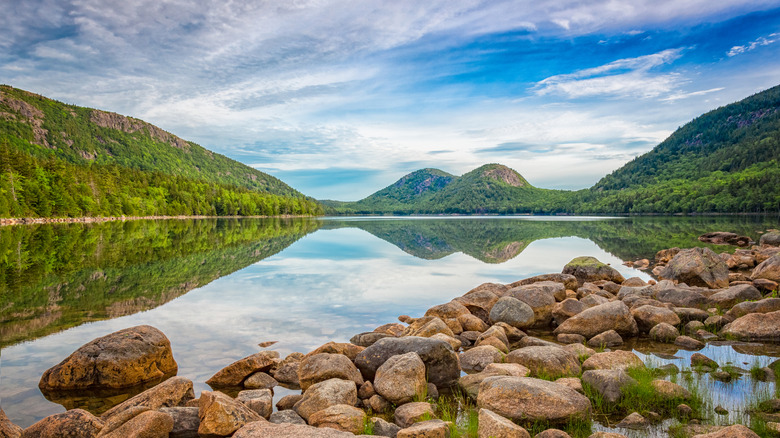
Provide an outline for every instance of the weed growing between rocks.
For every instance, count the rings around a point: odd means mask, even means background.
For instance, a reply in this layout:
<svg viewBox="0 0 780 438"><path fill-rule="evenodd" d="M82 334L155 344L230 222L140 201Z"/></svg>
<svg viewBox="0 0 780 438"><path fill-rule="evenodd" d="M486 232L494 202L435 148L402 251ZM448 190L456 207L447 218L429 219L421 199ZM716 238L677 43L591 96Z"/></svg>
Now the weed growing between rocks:
<svg viewBox="0 0 780 438"><path fill-rule="evenodd" d="M467 397L462 391L456 388L450 395L441 395L435 402L435 409L440 419L446 422L450 422L450 438L477 438L478 434L478 411L472 400Z"/></svg>
<svg viewBox="0 0 780 438"><path fill-rule="evenodd" d="M371 416L369 411L364 417L363 424L363 428L361 432L362 435L374 435L374 425L372 421L371 420Z"/></svg>
<svg viewBox="0 0 780 438"><path fill-rule="evenodd" d="M548 429L556 428L562 430L567 433L573 438L586 438L593 434L593 422L579 419L567 422L565 425L560 425L552 424L546 421L537 421L525 426L526 429L532 437Z"/></svg>

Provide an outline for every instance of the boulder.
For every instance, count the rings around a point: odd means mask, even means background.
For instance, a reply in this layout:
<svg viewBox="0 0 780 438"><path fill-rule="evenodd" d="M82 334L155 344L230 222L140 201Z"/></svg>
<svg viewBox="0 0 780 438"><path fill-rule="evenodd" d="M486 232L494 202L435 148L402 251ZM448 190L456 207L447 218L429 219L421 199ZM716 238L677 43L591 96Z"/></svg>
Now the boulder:
<svg viewBox="0 0 780 438"><path fill-rule="evenodd" d="M651 424L647 419L637 412L633 412L627 416L615 426L619 428L636 429L643 429Z"/></svg>
<svg viewBox="0 0 780 438"><path fill-rule="evenodd" d="M367 381L358 388L358 397L363 400L367 399L376 394L376 391L372 382L371 381Z"/></svg>
<svg viewBox="0 0 780 438"><path fill-rule="evenodd" d="M721 336L732 337L742 340L773 342L780 342L780 310L762 314L758 313L754 313L743 316L726 325L720 332Z"/></svg>
<svg viewBox="0 0 780 438"><path fill-rule="evenodd" d="M552 311L556 302L555 297L544 288L538 287L533 285L520 286L513 288L508 291L506 296L520 300L529 306L533 311L533 327L545 328L549 326L552 319Z"/></svg>
<svg viewBox="0 0 780 438"><path fill-rule="evenodd" d="M704 347L704 343L688 336L679 336L675 339L674 344L685 349L690 350L698 350Z"/></svg>
<svg viewBox="0 0 780 438"><path fill-rule="evenodd" d="M732 307L724 316L731 321L751 313L768 313L778 311L780 311L780 298L768 298L758 301L750 302L748 301L739 303Z"/></svg>
<svg viewBox="0 0 780 438"><path fill-rule="evenodd" d="M392 407L390 403L380 395L376 394L368 399L364 404L374 412L379 413L383 413L389 411Z"/></svg>
<svg viewBox="0 0 780 438"><path fill-rule="evenodd" d="M503 346L509 346L509 340L506 334L506 330L502 327L497 324L492 326L487 330L481 334L480 334L475 343L475 345L479 345L483 340L493 337L499 340ZM503 350L500 346L498 348Z"/></svg>
<svg viewBox="0 0 780 438"><path fill-rule="evenodd" d="M654 380L650 383L652 387L661 398L665 400L686 400L691 398L691 394L683 387L675 383L665 380Z"/></svg>
<svg viewBox="0 0 780 438"><path fill-rule="evenodd" d="M394 421L400 428L406 428L417 422L435 418L435 415L433 407L430 403L424 402L412 402L399 406L396 410L394 416Z"/></svg>
<svg viewBox="0 0 780 438"><path fill-rule="evenodd" d="M728 427L722 428L714 432L694 435L693 438L759 438L759 435L754 432L747 427L743 425L736 424Z"/></svg>
<svg viewBox="0 0 780 438"><path fill-rule="evenodd" d="M487 409L479 409L478 416L478 436L481 438L530 438L530 434L523 428L509 420Z"/></svg>
<svg viewBox="0 0 780 438"><path fill-rule="evenodd" d="M273 411L273 394L270 389L256 389L254 390L245 390L238 393L236 400L242 403L250 409L267 420Z"/></svg>
<svg viewBox="0 0 780 438"><path fill-rule="evenodd" d="M316 412L338 404L344 404L353 406L357 404L357 388L354 381L350 381L333 378L325 381L314 384L305 391L302 398L294 405L293 410L308 422L309 417Z"/></svg>
<svg viewBox="0 0 780 438"><path fill-rule="evenodd" d="M497 300L489 315L490 321L494 323L500 322L504 322L514 327L522 329L534 326L535 318L534 310L526 303L510 296L506 296Z"/></svg>
<svg viewBox="0 0 780 438"><path fill-rule="evenodd" d="M198 435L208 435L229 436L246 424L255 421L261 421L263 418L240 402L220 392L214 391L202 391L199 401L199 416L200 424L198 430Z"/></svg>
<svg viewBox="0 0 780 438"><path fill-rule="evenodd" d="M325 427L348 432L355 434L360 434L363 429L366 414L360 409L350 405L338 404L319 411L311 415L309 419L309 425L321 428Z"/></svg>
<svg viewBox="0 0 780 438"><path fill-rule="evenodd" d="M276 368L271 370L271 373L276 381L292 386L299 386L298 370L301 362L304 356L303 354L296 352L290 354L281 361Z"/></svg>
<svg viewBox="0 0 780 438"><path fill-rule="evenodd" d="M549 428L535 435L534 438L573 438L569 434L562 430L553 428Z"/></svg>
<svg viewBox="0 0 780 438"><path fill-rule="evenodd" d="M663 322L656 325L649 331L649 335L651 339L661 342L673 342L680 334L677 328L669 324Z"/></svg>
<svg viewBox="0 0 780 438"><path fill-rule="evenodd" d="M175 375L178 369L171 350L170 340L159 330L146 324L121 330L93 340L81 347L57 365L45 371L39 383L39 388L44 392L75 389L88 389L125 388Z"/></svg>
<svg viewBox="0 0 780 438"><path fill-rule="evenodd" d="M125 422L115 429L109 432L101 431L100 438L168 438L174 427L174 421L172 417L165 413L157 411L146 411Z"/></svg>
<svg viewBox="0 0 780 438"><path fill-rule="evenodd" d="M380 340L360 353L355 359L355 363L366 380L373 380L377 369L389 358L396 355L414 352L419 355L426 367L426 373L429 381L439 387L448 387L454 385L460 374L460 368L458 356L449 344L440 340L418 337L402 337L400 338L387 338Z"/></svg>
<svg viewBox="0 0 780 438"><path fill-rule="evenodd" d="M401 429L400 427L392 423L390 423L381 418L377 417L373 417L369 420L373 427L373 431L374 435L395 438L397 434Z"/></svg>
<svg viewBox="0 0 780 438"><path fill-rule="evenodd" d="M484 370L484 372L489 373L499 373L503 375L522 377L526 377L530 374L530 370L526 367L522 365L514 363L493 363L487 365Z"/></svg>
<svg viewBox="0 0 780 438"><path fill-rule="evenodd" d="M594 348L605 348L618 346L623 344L623 340L618 333L614 330L609 330L599 334L588 340L587 345Z"/></svg>
<svg viewBox="0 0 780 438"><path fill-rule="evenodd" d="M608 330L614 330L623 336L633 336L637 334L638 330L637 324L632 315L628 307L621 301L610 302L586 309L574 316L568 319L555 329L555 335L563 333L574 334L579 334L589 338Z"/></svg>
<svg viewBox="0 0 780 438"><path fill-rule="evenodd" d="M456 319L461 315L469 314L471 312L462 303L453 300L451 302L434 306L427 310L424 316L432 316L437 317L443 320L450 319Z"/></svg>
<svg viewBox="0 0 780 438"><path fill-rule="evenodd" d="M138 407L143 407L151 410L155 410L164 407L184 406L189 401L194 399L193 383L188 379L176 376L169 379L115 406L102 414L102 420L108 422L114 417L122 414L124 411Z"/></svg>
<svg viewBox="0 0 780 438"><path fill-rule="evenodd" d="M466 315L462 315L457 318L459 322L464 331L472 331L483 332L489 328L488 324L480 318L472 314L468 314Z"/></svg>
<svg viewBox="0 0 780 438"><path fill-rule="evenodd" d="M583 344L586 342L586 338L584 336L577 334L571 334L561 333L556 336L557 342L563 344Z"/></svg>
<svg viewBox="0 0 780 438"><path fill-rule="evenodd" d="M631 313L636 322L640 332L647 333L657 324L664 323L674 326L679 325L681 321L677 314L673 311L667 308L653 306L651 305L646 305L632 309Z"/></svg>
<svg viewBox="0 0 780 438"><path fill-rule="evenodd" d="M374 387L377 393L393 404L399 405L410 402L417 396L424 395L427 386L425 370L425 365L416 352L410 352L400 355L392 356L376 370L374 382Z"/></svg>
<svg viewBox="0 0 780 438"><path fill-rule="evenodd" d="M556 383L563 385L575 390L579 393L584 393L581 379L578 377L569 377L567 378L560 378L555 380L555 384Z"/></svg>
<svg viewBox="0 0 780 438"><path fill-rule="evenodd" d="M762 299L762 294L751 284L742 284L733 286L709 296L710 301L716 306L723 309L732 307L739 302L751 300L758 300Z"/></svg>
<svg viewBox="0 0 780 438"><path fill-rule="evenodd" d="M691 355L690 361L692 367L708 367L713 369L717 369L719 367L718 363L706 356L699 353L695 353Z"/></svg>
<svg viewBox="0 0 780 438"><path fill-rule="evenodd" d="M483 345L468 350L460 354L460 360L461 368L465 371L481 372L488 364L502 362L504 358L504 354L496 347L488 345Z"/></svg>
<svg viewBox="0 0 780 438"><path fill-rule="evenodd" d="M3 410L0 407L0 437L5 438L19 438L24 430L21 427L12 423Z"/></svg>
<svg viewBox="0 0 780 438"><path fill-rule="evenodd" d="M173 426L168 436L170 438L192 438L197 437L197 431L199 426L198 407L164 407L159 409L159 411L170 416L173 421Z"/></svg>
<svg viewBox="0 0 780 438"><path fill-rule="evenodd" d="M438 333L442 333L448 336L454 337L455 335L449 326L441 319L437 317L426 316L418 319L411 323L404 332L404 336L430 337Z"/></svg>
<svg viewBox="0 0 780 438"><path fill-rule="evenodd" d="M347 356L341 354L320 353L309 356L307 356L302 360L298 370L298 374L301 390L305 390L314 384L334 378L338 379L354 381L357 386L362 385L364 381L360 372L354 364Z"/></svg>
<svg viewBox="0 0 780 438"><path fill-rule="evenodd" d="M290 394L285 396L278 400L275 406L279 411L284 410L292 410L293 406L299 401L303 398L303 394L297 394L293 393L295 394Z"/></svg>
<svg viewBox="0 0 780 438"><path fill-rule="evenodd" d="M303 437L310 438L355 438L354 434L350 432L341 431L331 428L319 428L303 424L279 423L279 424L264 421L250 423L244 426L233 435L233 438L299 438Z"/></svg>
<svg viewBox="0 0 780 438"><path fill-rule="evenodd" d="M243 383L243 387L247 389L272 389L277 386L278 386L279 382L268 374L262 372L258 372L249 376Z"/></svg>
<svg viewBox="0 0 780 438"><path fill-rule="evenodd" d="M556 325L559 325L569 318L581 312L589 307L588 305L574 298L567 298L561 302L556 303L552 311L552 315Z"/></svg>
<svg viewBox="0 0 780 438"><path fill-rule="evenodd" d="M582 383L588 385L601 395L604 399L610 403L616 403L623 395L623 389L637 384L636 380L630 377L623 369L618 368L616 369L607 369L589 370L582 373Z"/></svg>
<svg viewBox="0 0 780 438"><path fill-rule="evenodd" d="M450 438L450 431L448 423L437 419L433 419L416 423L406 428L399 430L396 436L398 438Z"/></svg>
<svg viewBox="0 0 780 438"><path fill-rule="evenodd" d="M680 319L682 323L687 323L691 321L704 321L709 315L705 310L694 308L677 307L673 307L673 311L677 314Z"/></svg>
<svg viewBox="0 0 780 438"><path fill-rule="evenodd" d="M572 290L576 290L579 285L577 278L569 274L554 273L550 274L544 274L532 277L515 282L509 285L509 288L537 283L540 282L555 282L560 283L567 289Z"/></svg>
<svg viewBox="0 0 780 438"><path fill-rule="evenodd" d="M271 414L268 420L272 423L279 424L285 423L292 424L297 424L306 425L306 421L302 418L293 410L289 409L290 410L280 410Z"/></svg>
<svg viewBox="0 0 780 438"><path fill-rule="evenodd" d="M579 359L581 363L582 362L596 353L594 350L582 344L576 343L578 344L570 344L562 346L563 349L569 352Z"/></svg>
<svg viewBox="0 0 780 438"><path fill-rule="evenodd" d="M740 236L735 233L718 231L716 232L709 232L699 236L698 240L700 241L718 245L734 245L742 247L750 245L751 239L746 236Z"/></svg>
<svg viewBox="0 0 780 438"><path fill-rule="evenodd" d="M660 277L685 283L690 286L700 286L715 289L728 287L728 268L726 264L718 255L708 248L693 248L682 250L676 254L660 274Z"/></svg>
<svg viewBox="0 0 780 438"><path fill-rule="evenodd" d="M592 282L602 280L612 281L619 284L626 279L615 269L593 257L584 256L578 257L570 261L563 269L563 274L573 275L577 280L580 286L587 282Z"/></svg>
<svg viewBox="0 0 780 438"><path fill-rule="evenodd" d="M780 254L773 256L762 262L753 269L751 276L752 280L761 279L765 279L777 282L780 282Z"/></svg>
<svg viewBox="0 0 780 438"><path fill-rule="evenodd" d="M453 337L448 336L442 333L438 333L430 337L432 339L436 339L441 340L448 343L452 347L454 351L458 351L463 344L459 338Z"/></svg>
<svg viewBox="0 0 780 438"><path fill-rule="evenodd" d="M481 289L477 288L460 297L453 300L463 305L469 310L471 314L479 318L487 323L489 319L489 314L494 304L500 297L494 292L486 288ZM506 288L501 284L502 293Z"/></svg>
<svg viewBox="0 0 780 438"><path fill-rule="evenodd" d="M232 363L219 371L205 382L213 388L237 386L240 386L246 378L255 373L261 371L269 371L272 367L278 363L279 353L275 351L264 351L249 356Z"/></svg>
<svg viewBox="0 0 780 438"><path fill-rule="evenodd" d="M676 307L681 307L702 308L710 305L711 301L707 297L693 289L678 287L668 287L657 291L655 297L659 301L666 303L669 303Z"/></svg>
<svg viewBox="0 0 780 438"><path fill-rule="evenodd" d="M103 427L104 423L93 415L86 411L81 409L73 409L65 412L48 416L35 423L23 431L21 437L26 438L49 437L55 438L76 437L91 438L96 437Z"/></svg>
<svg viewBox="0 0 780 438"><path fill-rule="evenodd" d="M780 232L776 231L770 231L760 236L759 245L764 246L780 246Z"/></svg>
<svg viewBox="0 0 780 438"><path fill-rule="evenodd" d="M365 349L365 348L352 343L338 343L333 341L326 343L305 355L304 358L317 354L325 353L332 354L340 354L348 357L352 362L359 353Z"/></svg>
<svg viewBox="0 0 780 438"><path fill-rule="evenodd" d="M583 297L578 300L588 307L592 307L609 302L609 299L595 294L591 294Z"/></svg>
<svg viewBox="0 0 780 438"><path fill-rule="evenodd" d="M571 388L552 382L526 377L498 376L487 378L481 383L477 402L478 408L490 410L499 415L512 420L535 421L547 421L551 423L560 423L577 419L589 420L591 412L591 405L588 399Z"/></svg>
<svg viewBox="0 0 780 438"><path fill-rule="evenodd" d="M354 344L359 346L366 347L370 346L380 339L388 337L395 337L391 335L386 333L370 332L365 332L354 335L350 340L350 343Z"/></svg>
<svg viewBox="0 0 780 438"><path fill-rule="evenodd" d="M532 346L515 350L506 356L506 361L510 363L514 363L522 365L528 368L533 377L541 376L554 378L555 377L575 376L580 374L581 368L579 361L575 355L559 347L545 346Z"/></svg>
<svg viewBox="0 0 780 438"><path fill-rule="evenodd" d="M582 363L583 370L613 369L645 368L645 365L637 355L630 351L616 350L617 351L597 353L591 356Z"/></svg>

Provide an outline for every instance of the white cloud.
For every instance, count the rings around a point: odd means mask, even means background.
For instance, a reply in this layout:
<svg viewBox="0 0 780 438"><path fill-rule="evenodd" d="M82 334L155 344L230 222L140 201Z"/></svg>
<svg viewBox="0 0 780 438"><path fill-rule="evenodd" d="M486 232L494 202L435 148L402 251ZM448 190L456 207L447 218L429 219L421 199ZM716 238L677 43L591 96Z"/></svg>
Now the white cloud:
<svg viewBox="0 0 780 438"><path fill-rule="evenodd" d="M748 44L739 46L733 46L726 55L732 57L755 49L762 46L766 46L774 43L780 40L780 33L773 33L765 37L760 37L753 41Z"/></svg>
<svg viewBox="0 0 780 438"><path fill-rule="evenodd" d="M671 95L660 100L664 101L674 101L690 97L704 95L724 90L726 87L718 87L710 89L691 92L685 93L679 93Z"/></svg>

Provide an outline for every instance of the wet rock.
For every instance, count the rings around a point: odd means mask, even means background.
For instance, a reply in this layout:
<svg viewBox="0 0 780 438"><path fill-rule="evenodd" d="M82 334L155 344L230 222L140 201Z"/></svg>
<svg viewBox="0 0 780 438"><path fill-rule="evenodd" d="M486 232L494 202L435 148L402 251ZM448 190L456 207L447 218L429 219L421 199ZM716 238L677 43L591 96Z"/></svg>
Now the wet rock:
<svg viewBox="0 0 780 438"><path fill-rule="evenodd" d="M649 331L649 335L651 339L661 342L674 342L675 339L681 335L677 329L677 328L667 323L663 323L663 322L656 325Z"/></svg>
<svg viewBox="0 0 780 438"><path fill-rule="evenodd" d="M398 405L410 402L415 396L425 393L427 385L425 371L425 365L416 352L410 352L405 354L390 357L387 361L378 368L374 380L374 385L376 392L392 403Z"/></svg>
<svg viewBox="0 0 780 438"><path fill-rule="evenodd" d="M742 285L732 286L720 292L715 293L708 298L717 306L721 308L730 308L739 302L751 300L758 300L762 298L761 292L750 284L740 284Z"/></svg>
<svg viewBox="0 0 780 438"><path fill-rule="evenodd" d="M328 407L311 415L309 419L309 425L317 427L325 427L358 434L362 431L366 414L360 409L353 406L341 404Z"/></svg>
<svg viewBox="0 0 780 438"><path fill-rule="evenodd" d="M397 438L450 438L450 432L449 425L441 420L435 419L416 423L406 428L400 430L397 434Z"/></svg>
<svg viewBox="0 0 780 438"><path fill-rule="evenodd" d="M303 394L291 394L281 398L276 404L277 409L281 411L282 410L288 410L292 409L295 404L303 398Z"/></svg>
<svg viewBox="0 0 780 438"><path fill-rule="evenodd" d="M450 345L445 342L433 339L417 337L404 337L402 338L386 338L379 341L362 352L355 358L355 363L365 379L373 380L377 369L388 359L395 355L411 352L417 353L425 364L429 382L433 383L438 387L448 387L454 385L460 374L459 358Z"/></svg>
<svg viewBox="0 0 780 438"><path fill-rule="evenodd" d="M690 350L698 350L704 348L705 344L697 340L687 336L680 336L674 340L674 344L685 349Z"/></svg>
<svg viewBox="0 0 780 438"><path fill-rule="evenodd" d="M628 308L623 302L615 301L589 308L574 316L568 319L555 329L554 333L557 335L562 333L579 334L589 338L608 330L614 330L624 336L632 336L636 335L638 331L637 325Z"/></svg>
<svg viewBox="0 0 780 438"><path fill-rule="evenodd" d="M543 346L531 346L512 351L505 359L508 363L514 363L522 365L528 368L531 372L531 376L562 377L579 375L581 371L581 367L577 357L565 350L559 347Z"/></svg>
<svg viewBox="0 0 780 438"><path fill-rule="evenodd" d="M23 438L46 437L80 437L89 438L96 437L105 424L96 417L88 412L81 409L73 409L62 413L51 415L42 419L24 430L21 435Z"/></svg>
<svg viewBox="0 0 780 438"><path fill-rule="evenodd" d="M216 391L202 391L199 403L199 416L200 424L198 430L199 435L209 435L228 436L246 424L255 421L263 420L263 418L240 402L235 400L224 394Z"/></svg>
<svg viewBox="0 0 780 438"><path fill-rule="evenodd" d="M564 344L581 344L587 341L584 336L577 334L572 334L562 333L557 335L556 339L559 343Z"/></svg>
<svg viewBox="0 0 780 438"><path fill-rule="evenodd" d="M583 370L614 369L644 368L644 364L640 358L631 351L617 350L618 351L597 353L593 355L583 362L582 366Z"/></svg>
<svg viewBox="0 0 780 438"><path fill-rule="evenodd" d="M193 384L190 380L183 377L173 377L115 406L101 415L102 420L108 422L114 417L129 409L137 407L142 407L154 410L164 407L184 406L186 403L194 398Z"/></svg>
<svg viewBox="0 0 780 438"><path fill-rule="evenodd" d="M400 406L395 410L394 419L395 424L402 428L406 428L417 422L435 418L435 414L432 406L430 403L422 402L412 402Z"/></svg>
<svg viewBox="0 0 780 438"><path fill-rule="evenodd" d="M490 410L499 415L512 420L536 421L538 420L556 423L579 419L586 420L590 418L591 408L590 402L586 397L563 385L538 379L526 377L510 377L501 376L487 378L481 383L477 402L479 408Z"/></svg>
<svg viewBox="0 0 780 438"><path fill-rule="evenodd" d="M728 410L719 405L714 408L715 413L719 414L720 415L726 415L728 414ZM733 435L729 435L727 436L731 436Z"/></svg>
<svg viewBox="0 0 780 438"><path fill-rule="evenodd" d="M242 403L247 407L262 417L268 419L273 410L273 395L270 389L257 389L255 390L245 390L238 393L236 400Z"/></svg>
<svg viewBox="0 0 780 438"><path fill-rule="evenodd" d="M533 326L535 321L534 310L526 303L510 296L506 296L499 299L492 308L489 317L493 323L500 322L504 322L514 327L523 329Z"/></svg>
<svg viewBox="0 0 780 438"><path fill-rule="evenodd" d="M257 353L236 361L219 371L205 382L213 388L223 387L240 386L247 377L259 371L269 371L272 367L278 363L279 353L275 351L265 351Z"/></svg>
<svg viewBox="0 0 780 438"><path fill-rule="evenodd" d="M173 421L173 426L169 434L169 438L194 438L198 436L197 431L199 426L198 407L165 407L159 409L159 411L170 416Z"/></svg>
<svg viewBox="0 0 780 438"><path fill-rule="evenodd" d="M778 311L780 311L780 298L769 298L758 301L749 302L749 301L738 303L733 307L724 315L727 319L732 321L736 319L751 313L768 313Z"/></svg>
<svg viewBox="0 0 780 438"><path fill-rule="evenodd" d="M638 384L635 379L631 378L623 369L607 369L591 370L583 372L582 377L583 384L587 384L600 394L607 401L611 403L617 402L623 395L623 388Z"/></svg>
<svg viewBox="0 0 780 438"><path fill-rule="evenodd" d="M5 438L18 438L21 436L23 429L19 426L12 423L3 410L0 407L0 437Z"/></svg>
<svg viewBox="0 0 780 438"><path fill-rule="evenodd" d="M397 434L401 429L400 427L392 423L390 423L381 418L377 417L372 417L370 420L373 427L373 431L374 435L395 438Z"/></svg>
<svg viewBox="0 0 780 438"><path fill-rule="evenodd" d="M269 420L271 423L280 424L284 423L293 424L297 424L306 425L305 420L301 417L293 410L280 410L275 412L270 415Z"/></svg>
<svg viewBox="0 0 780 438"><path fill-rule="evenodd" d="M728 382L732 380L732 375L729 373L725 371L716 371L709 374L716 380L718 380L724 382Z"/></svg>
<svg viewBox="0 0 780 438"><path fill-rule="evenodd" d="M298 438L302 437L311 438L354 438L355 435L349 432L340 431L332 428L319 428L303 424L278 423L278 424L263 421L250 423L238 430L233 436L233 438Z"/></svg>
<svg viewBox="0 0 780 438"><path fill-rule="evenodd" d="M386 333L370 332L365 332L354 335L350 340L350 343L357 345L357 346L368 347L372 345L377 341L384 338L389 337L394 337L391 335Z"/></svg>
<svg viewBox="0 0 780 438"><path fill-rule="evenodd" d="M691 394L686 389L679 385L666 380L654 380L650 384L660 397L666 400L673 400L677 399L682 400L687 400L691 398Z"/></svg>
<svg viewBox="0 0 780 438"><path fill-rule="evenodd" d="M174 427L174 421L172 417L166 413L155 411L146 411L125 422L115 429L107 433L101 431L100 438L168 438Z"/></svg>
<svg viewBox="0 0 780 438"><path fill-rule="evenodd" d="M623 340L618 333L614 330L609 330L599 334L590 339L587 343L588 346L595 348L604 348L618 346L623 344Z"/></svg>
<svg viewBox="0 0 780 438"><path fill-rule="evenodd" d="M625 279L617 270L601 262L597 258L585 256L583 257L578 257L570 261L563 269L563 274L573 275L577 279L579 286L586 282L591 282L601 280L606 280L621 284Z"/></svg>
<svg viewBox="0 0 780 438"><path fill-rule="evenodd" d="M752 280L761 279L765 279L777 282L780 282L780 255L775 255L760 263L752 272L751 275Z"/></svg>
<svg viewBox="0 0 780 438"><path fill-rule="evenodd" d="M82 346L56 366L45 371L39 383L39 387L43 392L76 389L124 388L163 378L168 375L174 375L178 369L171 350L170 341L160 330L147 325L142 325L121 330L96 339Z"/></svg>
<svg viewBox="0 0 780 438"><path fill-rule="evenodd" d="M692 416L693 412L692 408L686 404L679 404L677 407L677 412L679 416L684 418Z"/></svg>
<svg viewBox="0 0 780 438"><path fill-rule="evenodd" d="M725 326L721 332L721 336L732 337L742 340L759 341L776 342L780 341L780 311L776 311L762 314L756 313L746 315L736 319L731 323Z"/></svg>
<svg viewBox="0 0 780 438"><path fill-rule="evenodd" d="M316 412L338 404L344 404L354 406L357 404L357 389L354 381L343 380L334 378L314 384L305 391L301 400L293 406L293 410L301 416L304 420L308 421L309 417Z"/></svg>
<svg viewBox="0 0 780 438"><path fill-rule="evenodd" d="M530 434L523 428L509 420L487 409L480 409L478 415L478 437L483 438L530 438Z"/></svg>
<svg viewBox="0 0 780 438"><path fill-rule="evenodd" d="M357 386L362 385L364 381L360 372L354 364L347 356L340 354L318 353L304 358L301 362L298 372L301 389L305 390L314 384L334 378L353 381Z"/></svg>
<svg viewBox="0 0 780 438"><path fill-rule="evenodd" d="M648 305L646 305L632 309L631 313L636 321L639 331L647 334L656 324L665 323L674 326L678 325L681 321L678 315L672 310L665 308Z"/></svg>
<svg viewBox="0 0 780 438"><path fill-rule="evenodd" d="M269 375L263 372L257 372L248 377L243 383L244 388L251 389L273 389L276 385L277 387L279 382Z"/></svg>
<svg viewBox="0 0 780 438"><path fill-rule="evenodd" d="M510 289L507 293L507 297L512 297L528 305L533 311L533 327L537 327L541 328L548 327L552 319L552 311L556 301L553 295L543 288L537 287L533 285L520 286Z"/></svg>
<svg viewBox="0 0 780 438"><path fill-rule="evenodd" d="M690 286L700 286L715 289L728 287L728 268L726 264L718 255L708 248L692 248L678 252L667 265L665 269L661 272L660 276L664 278L685 283Z"/></svg>
<svg viewBox="0 0 780 438"><path fill-rule="evenodd" d="M568 298L556 304L554 308L553 307L552 315L556 325L559 325L569 318L581 312L589 307L589 306L573 298Z"/></svg>
<svg viewBox="0 0 780 438"><path fill-rule="evenodd" d="M479 346L461 353L460 360L461 368L465 371L470 371L481 372L488 364L502 362L504 358L504 354L494 346Z"/></svg>
<svg viewBox="0 0 780 438"><path fill-rule="evenodd" d="M637 412L633 412L627 416L615 426L619 428L638 429L642 429L648 426L649 422L647 419Z"/></svg>

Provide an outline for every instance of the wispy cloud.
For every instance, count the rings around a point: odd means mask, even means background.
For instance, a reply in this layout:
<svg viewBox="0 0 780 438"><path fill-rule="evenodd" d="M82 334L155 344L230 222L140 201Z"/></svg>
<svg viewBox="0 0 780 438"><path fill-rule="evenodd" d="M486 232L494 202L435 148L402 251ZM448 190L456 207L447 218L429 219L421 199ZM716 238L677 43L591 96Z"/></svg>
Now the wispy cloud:
<svg viewBox="0 0 780 438"><path fill-rule="evenodd" d="M732 57L755 49L762 46L766 46L774 43L780 40L780 33L773 33L765 37L761 37L745 45L740 45L732 47L727 54L727 56Z"/></svg>
<svg viewBox="0 0 780 438"><path fill-rule="evenodd" d="M710 89L691 92L685 93L679 93L671 95L660 100L664 101L674 101L691 97L704 95L724 90L726 87L718 87Z"/></svg>

